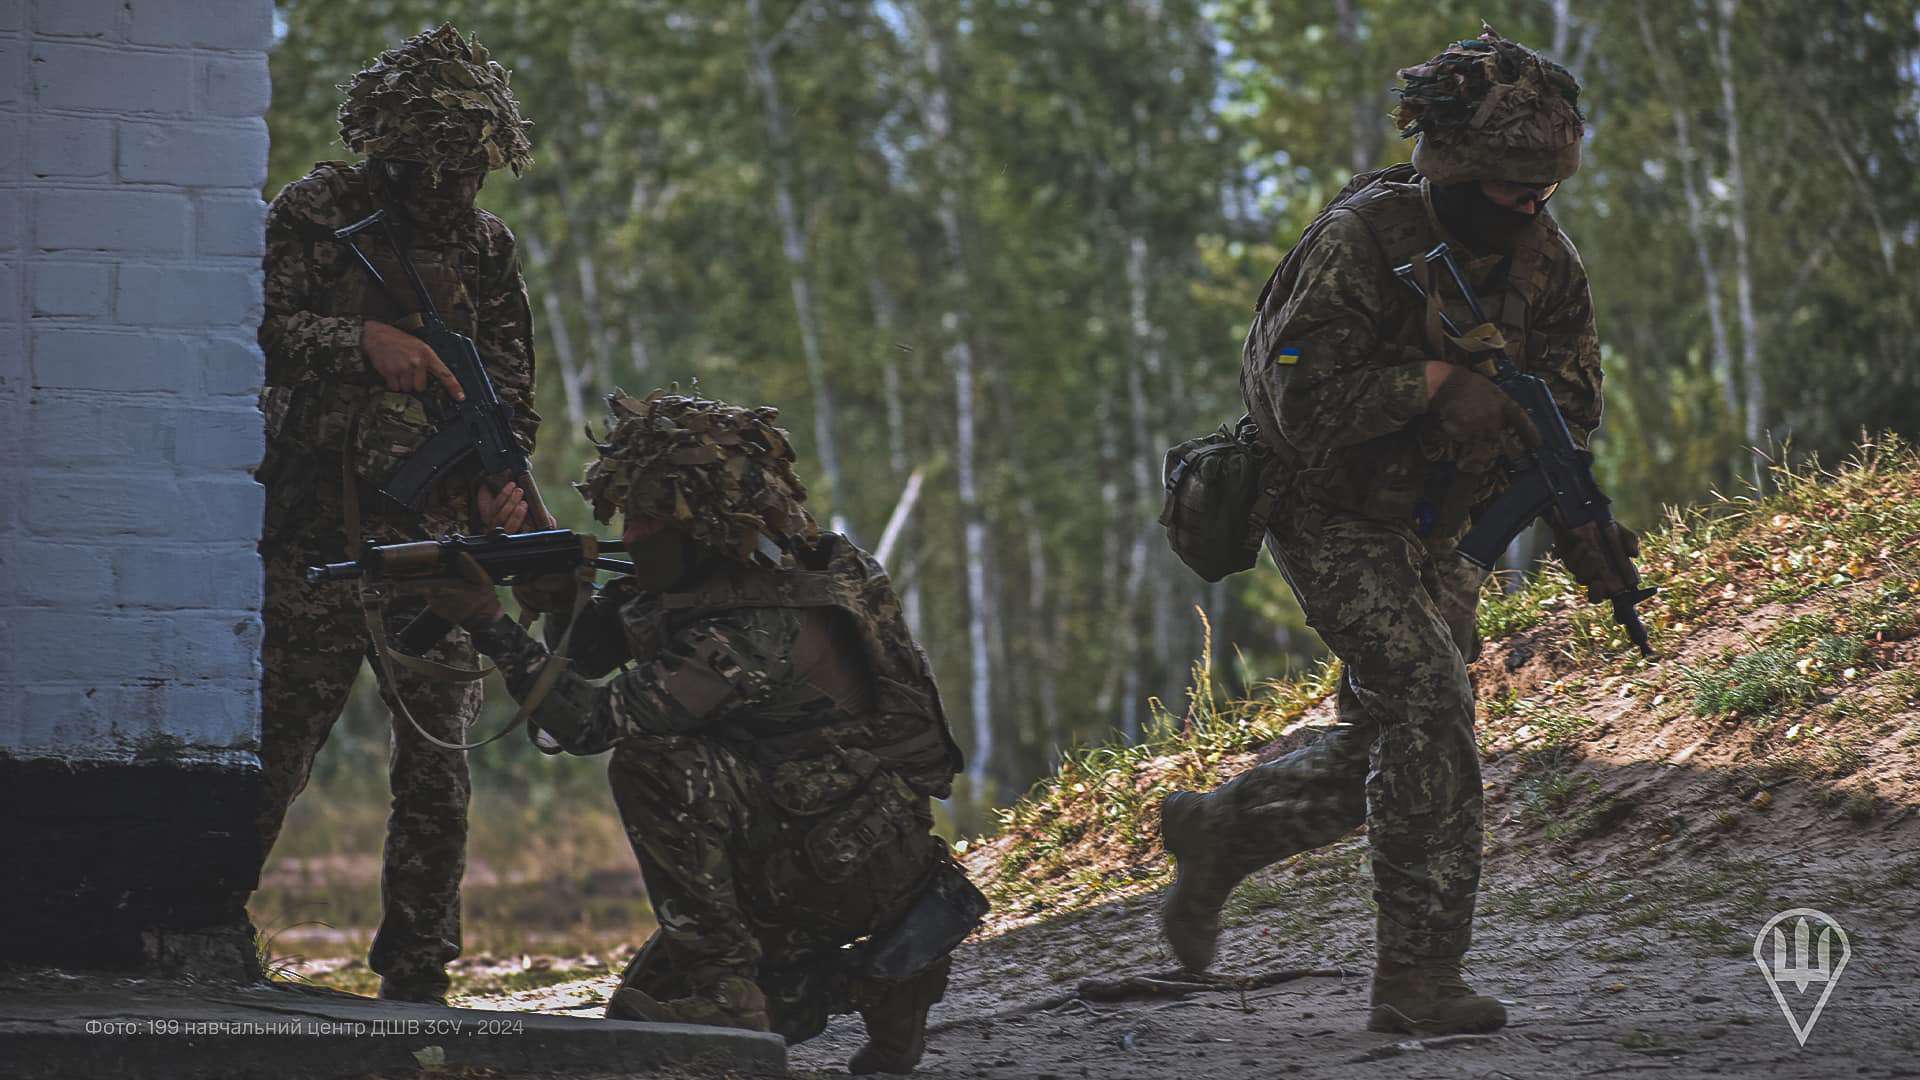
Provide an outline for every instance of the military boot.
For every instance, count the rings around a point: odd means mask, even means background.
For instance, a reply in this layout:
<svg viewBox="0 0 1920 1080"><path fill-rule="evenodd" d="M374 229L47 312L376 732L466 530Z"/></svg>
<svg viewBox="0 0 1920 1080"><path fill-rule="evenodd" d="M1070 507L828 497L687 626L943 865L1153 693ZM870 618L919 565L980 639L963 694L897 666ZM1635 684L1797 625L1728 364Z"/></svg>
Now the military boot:
<svg viewBox="0 0 1920 1080"><path fill-rule="evenodd" d="M397 977L382 977L377 996L383 1000L441 1005L447 1005L450 980L442 973L437 976Z"/></svg>
<svg viewBox="0 0 1920 1080"><path fill-rule="evenodd" d="M1368 1026L1371 1031L1423 1035L1491 1032L1506 1025L1506 1011L1497 999L1475 993L1462 979L1458 963L1444 961L1404 966L1383 961L1378 963L1371 990L1372 1010Z"/></svg>
<svg viewBox="0 0 1920 1080"><path fill-rule="evenodd" d="M769 1031L770 1023L766 998L758 985L743 976L727 976L688 996L661 1002L640 989L624 987L615 991L607 1006L606 1016L611 1019L738 1028L756 1031Z"/></svg>
<svg viewBox="0 0 1920 1080"><path fill-rule="evenodd" d="M1218 830L1209 828L1202 818L1205 794L1183 792L1169 795L1162 804L1161 829L1164 848L1176 862L1177 878L1165 894L1162 912L1162 931L1178 960L1189 972L1205 972L1215 956L1222 907L1244 874L1228 866Z"/></svg>
<svg viewBox="0 0 1920 1080"><path fill-rule="evenodd" d="M905 980L877 979L856 979L848 996L866 1025L868 1042L849 1060L848 1070L853 1075L911 1073L925 1053L927 1016L931 1006L943 998L951 965L950 956L944 956L919 973Z"/></svg>

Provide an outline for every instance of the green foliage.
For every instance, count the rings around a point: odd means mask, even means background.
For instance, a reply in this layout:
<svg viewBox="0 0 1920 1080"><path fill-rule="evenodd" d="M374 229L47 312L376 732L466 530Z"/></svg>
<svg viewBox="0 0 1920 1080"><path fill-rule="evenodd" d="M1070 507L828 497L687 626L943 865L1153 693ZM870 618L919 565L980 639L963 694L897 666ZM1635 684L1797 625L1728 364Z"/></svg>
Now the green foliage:
<svg viewBox="0 0 1920 1080"><path fill-rule="evenodd" d="M1694 713L1703 716L1731 714L1754 718L1772 716L1789 706L1813 700L1821 689L1834 683L1863 656L1865 644L1862 638L1810 631L1788 623L1778 630L1769 644L1743 653L1735 652L1717 666L1684 669L1683 678L1694 694Z"/></svg>
<svg viewBox="0 0 1920 1080"><path fill-rule="evenodd" d="M1141 735L1151 696L1183 715L1184 667L1201 643L1196 604L1211 616L1234 694L1311 665L1320 647L1270 567L1207 588L1169 559L1153 522L1164 446L1240 413L1235 363L1252 296L1311 215L1355 171L1407 157L1386 121L1393 73L1489 20L1507 35L1544 49L1580 76L1591 130L1583 166L1552 203L1590 270L1609 378L1597 468L1630 524L1752 479L1771 492L1780 475L1754 467L1753 444L1789 463L1839 455L1863 429L1912 432L1920 409L1919 318L1912 289L1920 245L1920 133L1912 106L1920 29L1899 0L1739 4L1721 56L1719 10L1616 0L1580 4L1268 0L938 3L927 0L623 0L563 6L527 0L281 0L267 194L340 150L335 137L336 87L383 48L444 19L477 37L506 65L533 131L535 166L519 181L496 173L480 199L515 229L536 312L544 425L535 467L565 525L586 527L585 507L562 495L592 452L579 432L602 393L697 379L708 393L781 406L817 506L872 546L916 466L927 484L890 566L916 593L921 630L956 718L971 713L977 649L991 678L991 745L971 746L990 766L989 791L1017 792L1073 745ZM1487 633L1511 633L1571 609L1580 656L1613 649L1620 637L1552 573L1482 607ZM986 551L969 568L956 462L961 436L952 352L963 344L976 360L974 453ZM1839 560L1801 541L1757 593L1779 599L1827 588L1866 544L1864 532ZM1672 625L1717 600L1725 575L1686 548L1659 581ZM969 630L968 573L986 582L985 642ZM820 363L809 366L796 305L804 292L816 318ZM838 442L838 484L821 470L821 432ZM755 60L764 58L781 106L770 111ZM1741 123L1738 189L1726 93Z"/></svg>

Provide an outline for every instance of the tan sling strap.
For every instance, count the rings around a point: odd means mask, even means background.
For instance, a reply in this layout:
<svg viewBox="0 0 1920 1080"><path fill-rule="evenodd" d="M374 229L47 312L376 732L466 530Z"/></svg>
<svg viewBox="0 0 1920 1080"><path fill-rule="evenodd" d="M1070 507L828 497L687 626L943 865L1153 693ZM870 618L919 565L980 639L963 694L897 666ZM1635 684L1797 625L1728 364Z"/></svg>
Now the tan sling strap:
<svg viewBox="0 0 1920 1080"><path fill-rule="evenodd" d="M448 742L434 735L418 722L404 700L395 676L396 666L429 681L456 683L478 681L496 670L491 664L469 670L395 652L388 643L385 623L387 592L363 578L357 584L363 617L382 681L390 694L392 706L420 736L435 746L454 751L471 751L501 739L527 721L569 663L565 655L574 630L591 597L593 578L593 539L589 537L587 554L578 572L580 584L566 630L512 720L498 732L475 743ZM351 449L360 414L357 405L349 416L341 458L344 522L350 542L359 539L362 526L356 478L351 469ZM482 568L468 556L463 567L464 575L475 584L490 586L494 584Z"/></svg>

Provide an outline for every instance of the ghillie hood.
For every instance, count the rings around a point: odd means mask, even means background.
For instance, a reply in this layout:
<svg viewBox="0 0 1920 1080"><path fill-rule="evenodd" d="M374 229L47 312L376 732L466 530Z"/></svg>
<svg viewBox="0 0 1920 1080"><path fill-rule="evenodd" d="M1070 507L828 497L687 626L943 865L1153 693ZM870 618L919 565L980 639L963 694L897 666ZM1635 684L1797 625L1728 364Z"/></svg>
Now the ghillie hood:
<svg viewBox="0 0 1920 1080"><path fill-rule="evenodd" d="M1547 183L1565 179L1578 169L1584 121L1577 107L1579 85L1567 70L1514 41L1505 39L1484 23L1480 37L1456 42L1428 61L1397 72L1404 84L1394 91L1399 100L1392 116L1403 138L1418 138L1412 161L1417 170L1439 185L1480 179Z"/></svg>

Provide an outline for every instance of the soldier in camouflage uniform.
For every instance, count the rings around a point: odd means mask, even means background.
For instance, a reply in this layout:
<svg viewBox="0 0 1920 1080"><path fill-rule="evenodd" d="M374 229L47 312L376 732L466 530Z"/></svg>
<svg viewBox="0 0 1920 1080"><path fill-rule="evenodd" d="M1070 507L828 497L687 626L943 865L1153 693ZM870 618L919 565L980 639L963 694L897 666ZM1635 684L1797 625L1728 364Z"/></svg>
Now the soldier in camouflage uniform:
<svg viewBox="0 0 1920 1080"><path fill-rule="evenodd" d="M371 487L431 433L423 398L459 394L458 384L426 345L401 327L418 325L418 314L374 286L333 231L385 207L396 221L436 306L454 330L472 336L500 397L514 407L514 432L530 450L539 418L532 408L534 367L530 312L510 233L501 221L472 203L489 169L529 165L528 143L503 69L448 25L409 40L353 79L340 113L343 142L368 158L361 163L324 162L280 192L268 211L265 268L266 315L258 336L266 357L267 454L258 472L269 503L261 545L265 576L261 757L266 788L258 824L263 862L345 702L370 640L355 591L311 587L301 578L304 566L352 558L364 535L388 544L483 526L532 527L524 495L512 483L495 490L469 466L438 481L420 515L381 502ZM384 914L369 957L384 996L417 1001L444 998L447 963L460 953L459 885L463 874L469 780L464 754L429 744L407 723L395 722L390 772L394 797L383 866ZM420 724L440 739L457 743L482 702L479 682L431 682L409 674L380 689L391 707L397 691ZM390 282L405 283L392 253L364 240L361 244ZM463 640L448 640L432 659L473 667L473 653ZM417 613L418 602L390 609L390 632ZM358 510L359 531L349 536L349 507Z"/></svg>
<svg viewBox="0 0 1920 1080"><path fill-rule="evenodd" d="M549 616L549 641L564 633L569 664L530 714L530 727L569 752L590 755L611 748L610 785L660 923L609 1004L610 1017L774 1030L794 1042L813 1036L832 1012L860 1011L869 1042L849 1063L853 1073L910 1071L923 1053L926 1012L944 993L951 950L979 913L928 952L919 968L882 979L852 961L842 945L886 935L937 890L978 896L931 829L930 797L946 797L961 765L925 656L911 637L886 573L843 536L818 531L773 411L657 392L646 399L612 398L614 423L582 489L603 522L622 512L635 573L610 584L574 618ZM501 612L490 591L465 588L435 601L435 611L469 629L477 647L496 662L516 699L528 698L550 654ZM522 588L522 603L552 607ZM587 681L630 663L607 683Z"/></svg>
<svg viewBox="0 0 1920 1080"><path fill-rule="evenodd" d="M1582 125L1570 74L1490 30L1401 73L1397 121L1417 142L1412 163L1357 177L1312 224L1263 292L1245 348L1242 388L1251 414L1277 466L1278 504L1268 544L1312 625L1343 664L1336 725L1311 745L1248 771L1212 793L1175 793L1162 807L1163 840L1179 871L1163 910L1164 933L1183 964L1203 971L1214 956L1221 906L1246 874L1367 826L1378 911L1372 1029L1408 1032L1486 1031L1505 1023L1499 1002L1472 992L1462 980L1481 863L1482 797L1468 666L1478 653L1475 610L1484 574L1453 551L1473 507L1499 488L1498 457L1538 438L1523 412L1476 369L1473 333L1448 340L1423 303L1391 272L1444 240L1454 247L1516 364L1546 380L1582 444L1600 421L1600 361L1587 278L1573 245L1542 204L1577 166ZM1582 580L1591 580L1599 553L1562 536L1559 552ZM1460 326L1471 323L1457 294L1441 301Z"/></svg>

